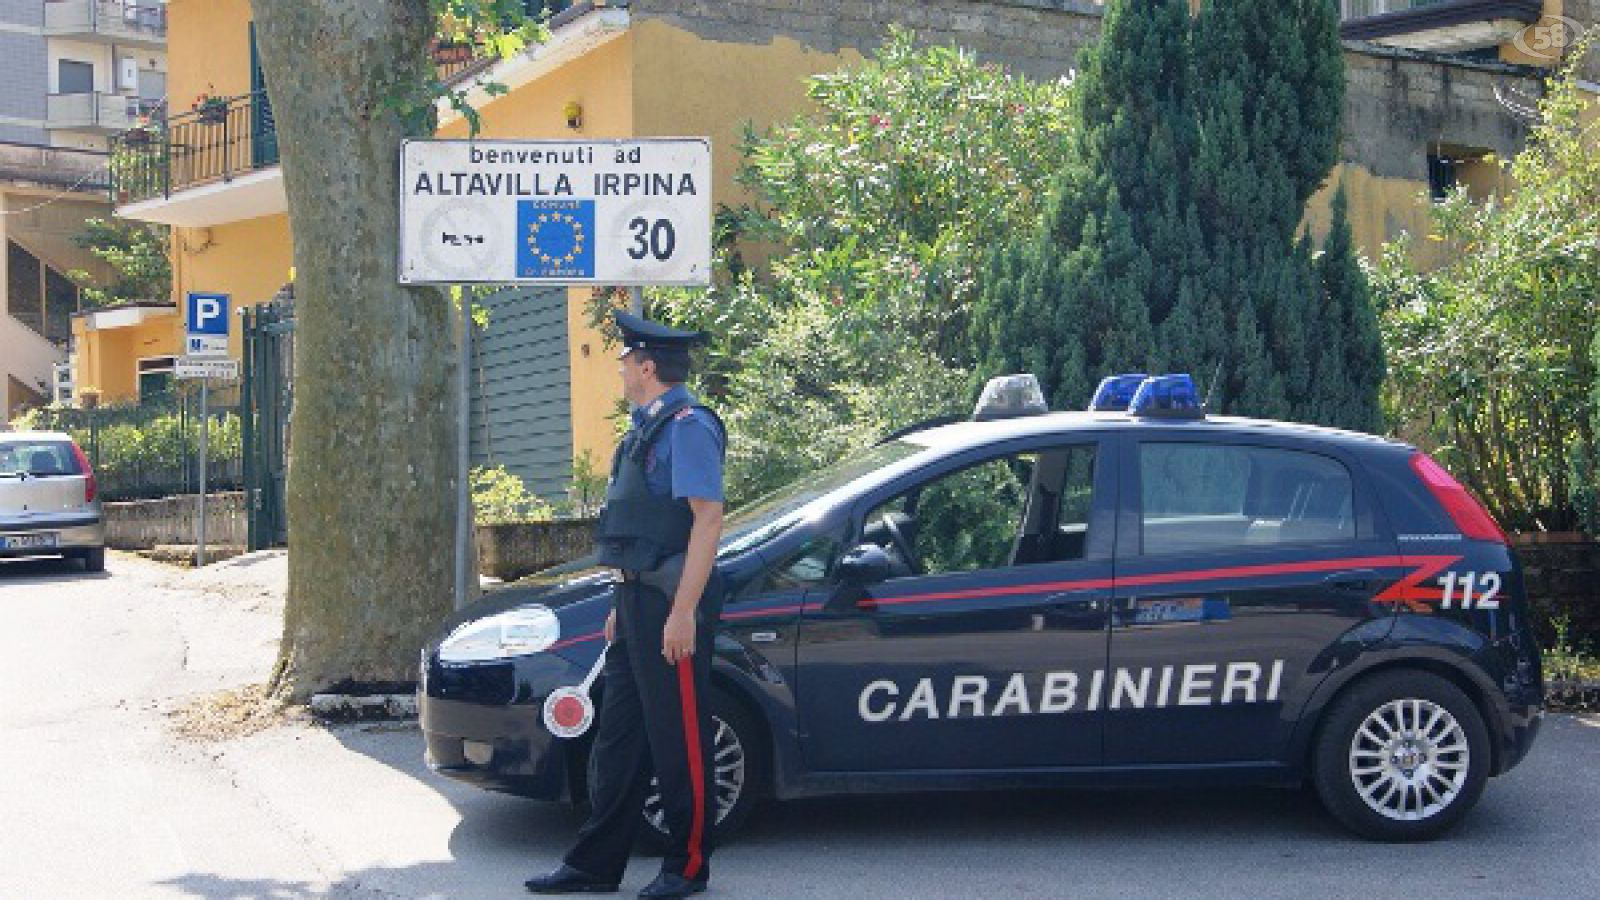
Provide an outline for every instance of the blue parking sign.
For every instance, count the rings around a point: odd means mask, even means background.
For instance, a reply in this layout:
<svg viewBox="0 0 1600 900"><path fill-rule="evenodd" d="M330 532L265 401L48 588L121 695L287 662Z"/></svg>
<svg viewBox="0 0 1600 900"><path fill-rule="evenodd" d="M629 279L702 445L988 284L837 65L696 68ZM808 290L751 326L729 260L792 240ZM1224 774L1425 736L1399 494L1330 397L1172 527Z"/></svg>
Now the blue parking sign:
<svg viewBox="0 0 1600 900"><path fill-rule="evenodd" d="M226 336L229 331L228 313L229 295L214 293L190 292L188 296L187 309L187 334L194 335Z"/></svg>

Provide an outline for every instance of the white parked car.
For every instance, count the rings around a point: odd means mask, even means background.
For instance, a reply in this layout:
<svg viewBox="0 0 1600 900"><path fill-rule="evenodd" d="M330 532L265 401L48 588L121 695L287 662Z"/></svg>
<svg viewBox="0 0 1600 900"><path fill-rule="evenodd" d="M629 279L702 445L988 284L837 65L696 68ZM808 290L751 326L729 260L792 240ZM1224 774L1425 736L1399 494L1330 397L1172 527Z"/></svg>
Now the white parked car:
<svg viewBox="0 0 1600 900"><path fill-rule="evenodd" d="M68 434L48 432L0 432L0 557L57 555L83 561L86 571L100 571L104 568L105 536L96 481L87 457Z"/></svg>

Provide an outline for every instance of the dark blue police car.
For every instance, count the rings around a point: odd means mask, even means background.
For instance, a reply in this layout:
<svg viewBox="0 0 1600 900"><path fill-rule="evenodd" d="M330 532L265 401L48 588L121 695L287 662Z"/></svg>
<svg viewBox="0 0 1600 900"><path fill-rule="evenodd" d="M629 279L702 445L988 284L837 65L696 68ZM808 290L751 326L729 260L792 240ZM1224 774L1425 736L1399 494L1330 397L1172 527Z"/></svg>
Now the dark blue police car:
<svg viewBox="0 0 1600 900"><path fill-rule="evenodd" d="M1474 806L1488 777L1508 771L1524 757L1541 723L1543 680L1517 559L1501 529L1465 489L1429 457L1399 442L1320 427L1205 415L1186 376L1108 378L1088 412L1047 413L1031 377L994 381L972 420L913 431L804 479L730 516L717 562L728 589L714 659L715 785L724 834L764 797L933 789L1212 782L1313 783L1331 814L1363 836L1400 840L1433 837ZM584 797L592 711L583 695L601 650L612 576L576 563L541 586L503 589L455 615L423 652L420 702L429 762L438 772L485 787L550 800ZM654 798L644 816L661 826Z"/></svg>

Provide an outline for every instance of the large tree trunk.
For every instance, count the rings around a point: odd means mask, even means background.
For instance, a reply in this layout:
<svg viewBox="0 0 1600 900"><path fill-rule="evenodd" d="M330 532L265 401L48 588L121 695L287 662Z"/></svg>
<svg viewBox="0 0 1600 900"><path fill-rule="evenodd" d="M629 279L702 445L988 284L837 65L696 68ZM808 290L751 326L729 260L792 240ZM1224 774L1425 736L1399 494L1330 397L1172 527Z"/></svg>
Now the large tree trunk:
<svg viewBox="0 0 1600 900"><path fill-rule="evenodd" d="M397 282L399 145L403 136L429 133L431 115L402 116L396 99L415 96L431 74L425 48L434 28L427 0L253 0L259 48L276 120L293 235L296 282L295 398L287 494L289 521L289 582L284 634L272 685L279 696L292 702L340 685L414 680L421 641L451 607L455 432L454 345L448 298L438 289L401 288Z"/></svg>

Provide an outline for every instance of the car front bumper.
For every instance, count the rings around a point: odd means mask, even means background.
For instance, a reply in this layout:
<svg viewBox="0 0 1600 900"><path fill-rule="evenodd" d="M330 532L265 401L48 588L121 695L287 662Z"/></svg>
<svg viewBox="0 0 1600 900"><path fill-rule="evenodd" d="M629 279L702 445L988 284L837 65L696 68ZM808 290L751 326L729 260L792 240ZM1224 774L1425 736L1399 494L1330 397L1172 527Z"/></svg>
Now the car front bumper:
<svg viewBox="0 0 1600 900"><path fill-rule="evenodd" d="M483 788L544 800L571 800L576 761L583 759L587 738L565 739L555 738L542 723L543 700L557 687L582 681L584 671L553 654L537 654L526 659L461 666L444 666L429 652L419 692L419 718L426 745L426 762L436 773Z"/></svg>

